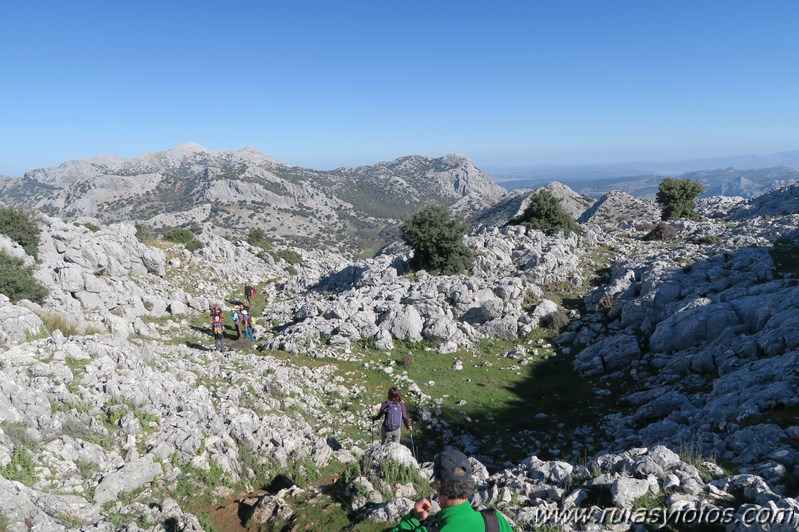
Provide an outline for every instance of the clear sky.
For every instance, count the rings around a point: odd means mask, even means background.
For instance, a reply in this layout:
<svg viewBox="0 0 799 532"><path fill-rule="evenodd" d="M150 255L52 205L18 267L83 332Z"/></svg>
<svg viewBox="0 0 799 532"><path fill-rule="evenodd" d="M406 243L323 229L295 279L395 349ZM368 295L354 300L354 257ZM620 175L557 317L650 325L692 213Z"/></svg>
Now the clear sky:
<svg viewBox="0 0 799 532"><path fill-rule="evenodd" d="M323 169L368 164L410 154L438 156L453 152L467 154L481 166L666 160L799 149L799 1L744 1L467 1L414 0L237 2L167 1L3 1L0 5L0 174L19 175L30 169L97 155L135 156L193 141L215 150L251 147L289 163Z"/></svg>

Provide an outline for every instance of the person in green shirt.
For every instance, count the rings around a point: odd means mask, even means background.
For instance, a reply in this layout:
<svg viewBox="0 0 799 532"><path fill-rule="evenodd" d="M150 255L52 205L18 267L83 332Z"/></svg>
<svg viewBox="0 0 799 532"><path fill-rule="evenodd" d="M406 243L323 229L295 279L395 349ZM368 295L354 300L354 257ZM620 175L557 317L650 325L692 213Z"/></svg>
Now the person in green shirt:
<svg viewBox="0 0 799 532"><path fill-rule="evenodd" d="M392 532L412 531L421 532L511 532L513 529L503 515L492 510L481 512L474 510L467 499L474 493L475 485L472 479L472 468L468 458L458 450L450 450L437 454L434 460L434 479L433 486L436 491L441 510L433 515L429 515L433 505L429 499L423 498L416 501L413 510L404 516Z"/></svg>

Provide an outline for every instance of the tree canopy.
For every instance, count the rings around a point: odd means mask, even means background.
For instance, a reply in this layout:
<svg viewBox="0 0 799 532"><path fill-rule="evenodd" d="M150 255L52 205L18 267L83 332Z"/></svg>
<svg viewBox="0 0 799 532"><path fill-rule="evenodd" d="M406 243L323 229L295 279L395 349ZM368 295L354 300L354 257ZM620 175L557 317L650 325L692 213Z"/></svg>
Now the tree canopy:
<svg viewBox="0 0 799 532"><path fill-rule="evenodd" d="M682 179L667 177L661 183L655 198L662 209L661 220L668 220L686 218L692 220L699 220L701 215L696 211L695 198L705 191L703 185L697 181L689 179Z"/></svg>
<svg viewBox="0 0 799 532"><path fill-rule="evenodd" d="M410 216L403 224L400 229L401 239L414 250L414 254L411 265L416 270L423 269L435 273L450 275L469 269L473 263L473 255L463 242L463 237L467 229L466 224L461 220L453 217L449 209L441 204L430 204Z"/></svg>

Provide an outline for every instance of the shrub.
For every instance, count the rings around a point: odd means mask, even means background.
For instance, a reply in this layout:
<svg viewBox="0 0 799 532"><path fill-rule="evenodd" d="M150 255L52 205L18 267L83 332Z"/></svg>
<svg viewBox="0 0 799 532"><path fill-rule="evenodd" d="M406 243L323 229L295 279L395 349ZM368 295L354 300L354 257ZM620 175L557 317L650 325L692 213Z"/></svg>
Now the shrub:
<svg viewBox="0 0 799 532"><path fill-rule="evenodd" d="M549 235L561 231L565 233L580 232L579 224L561 207L561 200L548 190L543 189L531 195L529 203L522 214L509 221L507 225L522 225L528 228L542 231Z"/></svg>
<svg viewBox="0 0 799 532"><path fill-rule="evenodd" d="M414 254L411 265L415 270L424 269L436 273L447 275L455 274L468 269L473 265L473 257L471 251L463 244L463 237L467 228L464 222L452 216L448 208L439 204L431 204L411 215L403 224L400 229L401 239L413 249Z"/></svg>
<svg viewBox="0 0 799 532"><path fill-rule="evenodd" d="M98 232L100 229L100 227L90 222L85 222L78 225L85 227L92 232Z"/></svg>
<svg viewBox="0 0 799 532"><path fill-rule="evenodd" d="M247 242L253 246L259 247L267 251L272 249L271 243L267 240L265 230L258 228L254 228L249 231L247 238Z"/></svg>
<svg viewBox="0 0 799 532"><path fill-rule="evenodd" d="M719 237L715 235L704 236L698 237L692 240L692 243L698 245L712 245L717 244L721 241Z"/></svg>
<svg viewBox="0 0 799 532"><path fill-rule="evenodd" d="M567 315L563 313L559 312L552 312L542 317L541 322L544 327L559 330L568 325L570 321Z"/></svg>
<svg viewBox="0 0 799 532"><path fill-rule="evenodd" d="M42 304L49 293L46 287L42 285L35 279L31 270L24 265L23 259L14 257L4 251L0 251L0 293L5 294L14 304L22 299L27 299Z"/></svg>
<svg viewBox="0 0 799 532"><path fill-rule="evenodd" d="M184 244L188 250L192 252L203 247L203 243L196 239L193 233L187 229L182 227L179 227L168 230L164 235L165 239L171 242L179 244Z"/></svg>
<svg viewBox="0 0 799 532"><path fill-rule="evenodd" d="M661 220L667 220L685 218L692 220L699 220L701 216L696 212L694 199L703 192L704 188L699 182L689 179L678 179L667 177L660 185L656 195L656 199L662 210Z"/></svg>
<svg viewBox="0 0 799 532"><path fill-rule="evenodd" d="M155 239L155 233L152 227L146 224L140 223L135 223L136 237L139 241L143 243L147 241Z"/></svg>
<svg viewBox="0 0 799 532"><path fill-rule="evenodd" d="M27 254L33 257L37 257L39 240L40 240L40 229L37 222L31 214L15 208L5 207L0 207L0 233L6 235L21 246Z"/></svg>
<svg viewBox="0 0 799 532"><path fill-rule="evenodd" d="M282 250L270 252L273 258L277 261L281 259L285 260L289 265L296 265L302 263L303 260L301 255L293 250L284 249Z"/></svg>

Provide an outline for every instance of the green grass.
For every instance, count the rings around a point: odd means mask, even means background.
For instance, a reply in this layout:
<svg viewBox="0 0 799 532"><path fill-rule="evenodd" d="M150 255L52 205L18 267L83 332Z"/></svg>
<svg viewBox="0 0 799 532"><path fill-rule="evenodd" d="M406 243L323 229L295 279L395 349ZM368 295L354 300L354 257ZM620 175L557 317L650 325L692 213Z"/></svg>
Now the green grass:
<svg viewBox="0 0 799 532"><path fill-rule="evenodd" d="M13 450L10 463L4 469L0 470L0 475L8 480L20 482L28 487L32 486L36 479L34 471L35 465L29 449L21 445L16 445Z"/></svg>
<svg viewBox="0 0 799 532"><path fill-rule="evenodd" d="M333 531L368 532L382 532L390 529L395 523L385 524L380 524L367 520L353 523L353 517L349 509L342 505L340 500L336 499L325 493L314 496L303 494L288 501L294 511L294 515L287 520L276 522L272 528L261 528L256 530L265 531L270 530L278 532L328 530Z"/></svg>
<svg viewBox="0 0 799 532"><path fill-rule="evenodd" d="M70 358L65 358L65 364L72 372L74 377L76 372L85 371L85 368L92 362L91 358L80 359Z"/></svg>

